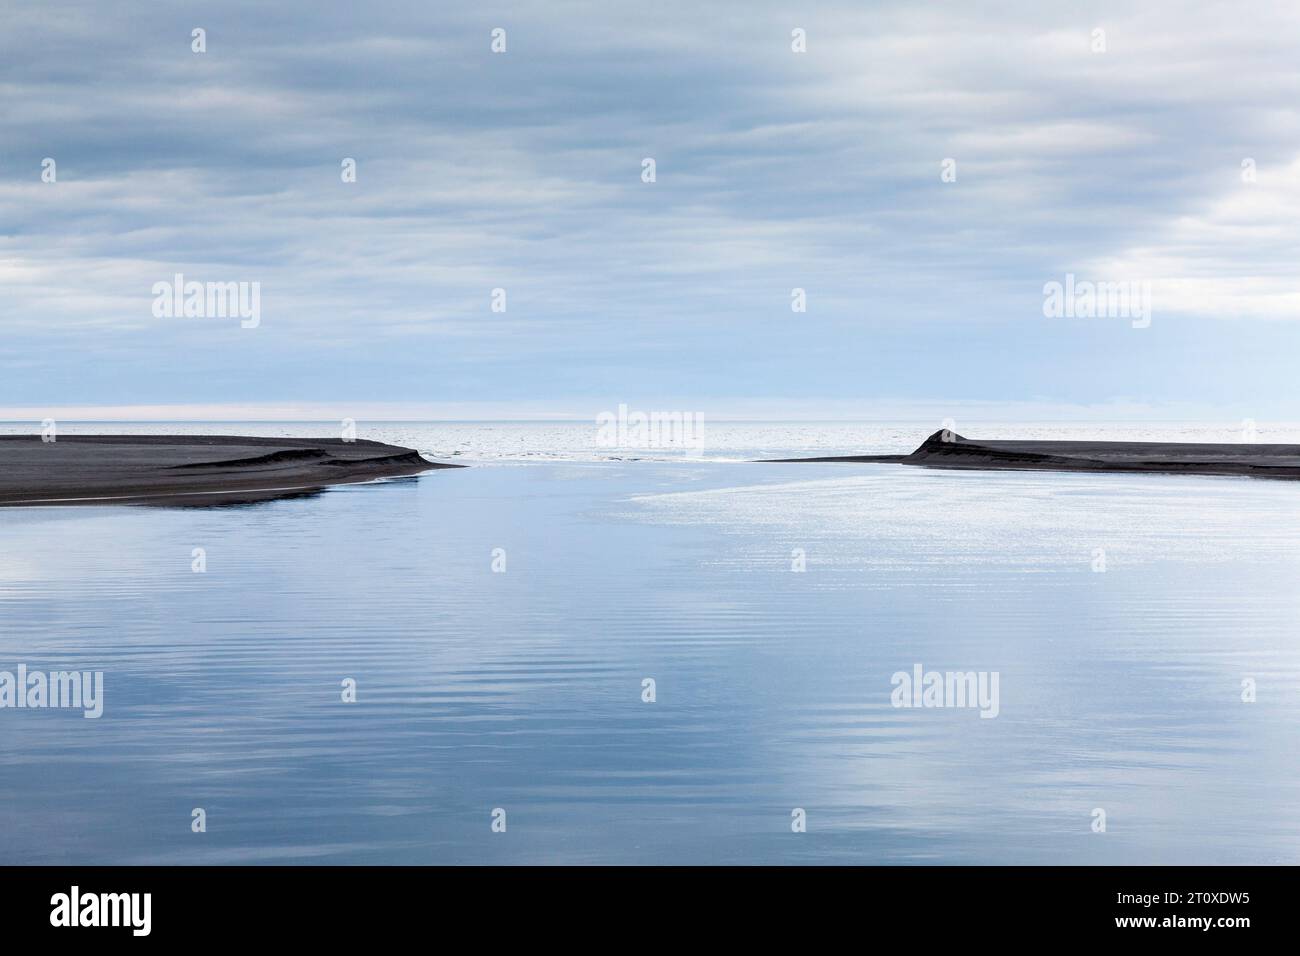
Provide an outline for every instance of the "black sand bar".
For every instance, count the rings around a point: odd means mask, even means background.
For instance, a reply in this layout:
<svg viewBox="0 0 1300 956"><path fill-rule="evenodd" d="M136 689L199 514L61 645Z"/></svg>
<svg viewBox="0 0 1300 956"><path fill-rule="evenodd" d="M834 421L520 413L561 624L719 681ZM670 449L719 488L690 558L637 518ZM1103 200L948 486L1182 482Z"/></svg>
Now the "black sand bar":
<svg viewBox="0 0 1300 956"><path fill-rule="evenodd" d="M202 500L218 502L225 496L246 500L319 489L332 484L361 482L378 478L416 475L427 470L460 466L429 462L412 449L364 440L216 436L66 435L45 443L38 435L0 436L0 505L29 504L88 504Z"/></svg>
<svg viewBox="0 0 1300 956"><path fill-rule="evenodd" d="M969 440L951 431L939 430L909 455L857 456L787 459L782 461L821 461L893 463L943 469L988 470L1028 470L1222 475L1290 479L1300 478L1300 445L1087 441L995 441Z"/></svg>

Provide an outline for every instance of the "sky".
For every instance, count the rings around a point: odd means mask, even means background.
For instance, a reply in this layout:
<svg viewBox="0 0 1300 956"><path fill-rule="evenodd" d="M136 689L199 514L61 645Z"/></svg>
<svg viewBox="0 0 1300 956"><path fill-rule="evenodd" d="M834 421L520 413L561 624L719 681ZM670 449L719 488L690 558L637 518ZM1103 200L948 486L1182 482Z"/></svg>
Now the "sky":
<svg viewBox="0 0 1300 956"><path fill-rule="evenodd" d="M1215 3L578 3L282 3L0 2L0 417L233 417L586 418L620 404L725 417L1300 420L1300 6ZM1150 289L1149 325L1116 316L1045 316L1044 285L1067 277ZM155 285L180 273L189 281L258 284L259 318L155 315ZM356 182L344 182L343 160L356 160ZM804 289L806 312L792 309L793 289Z"/></svg>

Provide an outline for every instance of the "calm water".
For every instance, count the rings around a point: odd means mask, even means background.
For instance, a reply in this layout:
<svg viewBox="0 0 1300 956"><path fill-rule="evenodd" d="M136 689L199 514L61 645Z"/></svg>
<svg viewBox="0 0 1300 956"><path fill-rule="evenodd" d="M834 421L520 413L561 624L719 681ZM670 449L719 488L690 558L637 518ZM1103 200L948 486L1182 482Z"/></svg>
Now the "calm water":
<svg viewBox="0 0 1300 956"><path fill-rule="evenodd" d="M442 426L395 425L362 433L476 461L475 468L331 490L314 497L226 509L84 508L0 509L0 668L104 670L105 715L88 721L76 711L0 709L0 863L873 862L1292 863L1300 861L1300 636L1300 485L1222 478L928 472L884 465L759 465L732 460L568 461L531 426L499 426L492 437ZM988 720L971 708L893 708L890 675L914 667L999 673L1000 714ZM915 444L925 428L821 437L818 448L876 451ZM720 440L719 459L800 446L783 425ZM302 433L304 426L245 426L189 430ZM194 807L207 810L207 833L190 832ZM791 832L791 809L806 810L807 833ZM190 570L195 547L207 549L207 573ZM492 833L492 809L506 809L507 832ZM1106 810L1107 832L1092 833L1093 808ZM357 681L357 702L340 700L345 677ZM1244 678L1255 680L1257 701L1241 701ZM642 702L643 679L655 680L656 701ZM491 570L496 548L505 549L505 573Z"/></svg>

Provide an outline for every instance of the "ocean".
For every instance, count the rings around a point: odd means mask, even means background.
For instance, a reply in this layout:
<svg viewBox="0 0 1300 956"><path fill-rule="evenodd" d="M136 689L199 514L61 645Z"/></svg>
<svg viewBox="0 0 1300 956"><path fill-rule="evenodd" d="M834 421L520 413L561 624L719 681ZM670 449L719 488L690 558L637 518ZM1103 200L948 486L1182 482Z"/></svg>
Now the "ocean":
<svg viewBox="0 0 1300 956"><path fill-rule="evenodd" d="M305 497L230 507L0 508L0 670L102 672L102 715L88 720L78 708L0 708L0 863L1135 863L1212 864L1300 862L1300 763L1295 746L1300 680L1300 486L1287 482L1188 476L925 471L891 464L758 464L750 458L909 452L937 423L710 423L699 448L627 450L601 448L591 423L360 423L357 433L472 467L330 489ZM969 437L1238 441L1240 424L989 423L956 429ZM318 423L60 423L60 431L330 435L338 426ZM1300 441L1296 426L1259 427L1259 441Z"/></svg>

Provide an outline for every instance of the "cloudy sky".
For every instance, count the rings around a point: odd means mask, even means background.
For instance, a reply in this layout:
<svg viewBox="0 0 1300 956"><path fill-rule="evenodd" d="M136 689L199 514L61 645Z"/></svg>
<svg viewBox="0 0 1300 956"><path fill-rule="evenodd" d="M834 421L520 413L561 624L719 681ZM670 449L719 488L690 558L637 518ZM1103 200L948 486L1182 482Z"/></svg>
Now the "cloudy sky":
<svg viewBox="0 0 1300 956"><path fill-rule="evenodd" d="M588 416L615 405L700 411L707 416L892 418L1006 413L1010 417L1300 419L1300 6L1170 3L566 3L306 3L0 2L0 417L23 418L54 411L204 415ZM178 273L197 281L261 283L261 325L243 329L236 318L156 318L152 286ZM1043 286L1070 273L1082 280L1151 282L1153 319L1145 329L1122 317L1045 318ZM793 288L806 289L807 312L791 311ZM341 162L356 159L357 182L342 182ZM506 52L492 53L492 29L505 29ZM192 52L192 30L206 30L206 53ZM791 51L794 29L806 30L806 54ZM506 289L506 312L491 311L494 288ZM643 159L655 159L656 181L642 182ZM55 160L56 182L42 181L44 159ZM956 181L942 181L943 160L955 160Z"/></svg>

